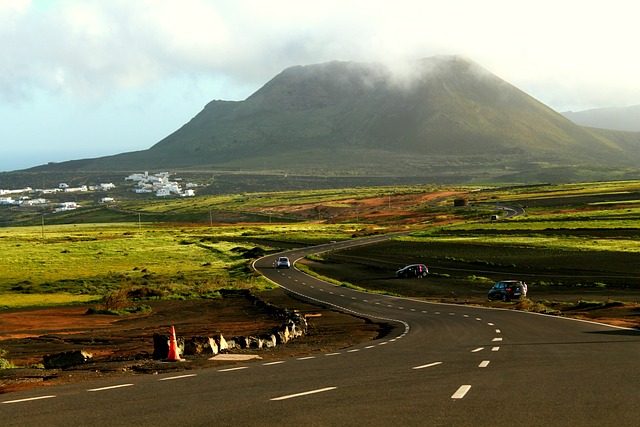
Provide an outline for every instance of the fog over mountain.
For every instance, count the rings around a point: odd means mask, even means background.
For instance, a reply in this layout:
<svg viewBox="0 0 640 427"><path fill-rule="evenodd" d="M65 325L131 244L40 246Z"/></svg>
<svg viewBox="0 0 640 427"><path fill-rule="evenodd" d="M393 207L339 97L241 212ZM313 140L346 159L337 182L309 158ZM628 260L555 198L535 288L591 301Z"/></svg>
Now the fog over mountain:
<svg viewBox="0 0 640 427"><path fill-rule="evenodd" d="M147 150L43 166L34 170L74 170L79 171L160 169L201 171L214 170L289 173L322 176L422 176L426 179L450 179L462 181L503 176L524 181L548 179L576 179L575 171L607 171L613 168L632 168L640 158L640 133L616 132L582 127L471 61L457 56L437 56L391 68L380 64L337 61L285 69L244 101L212 101L189 122Z"/></svg>

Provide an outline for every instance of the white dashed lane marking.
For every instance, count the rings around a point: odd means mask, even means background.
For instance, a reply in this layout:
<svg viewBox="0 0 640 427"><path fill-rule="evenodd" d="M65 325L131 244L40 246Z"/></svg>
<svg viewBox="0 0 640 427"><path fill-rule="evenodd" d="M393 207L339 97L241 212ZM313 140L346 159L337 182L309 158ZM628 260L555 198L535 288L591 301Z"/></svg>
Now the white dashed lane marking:
<svg viewBox="0 0 640 427"><path fill-rule="evenodd" d="M482 361L479 365L480 368L484 368L488 366L490 362L491 361L486 360L484 361Z"/></svg>
<svg viewBox="0 0 640 427"><path fill-rule="evenodd" d="M162 378L157 381L167 381L180 379L192 377L194 377L198 374L184 374L186 375L181 375L177 376Z"/></svg>
<svg viewBox="0 0 640 427"><path fill-rule="evenodd" d="M240 370L246 369L249 367L237 367L233 368L230 368L218 370L218 372L228 372Z"/></svg>
<svg viewBox="0 0 640 427"><path fill-rule="evenodd" d="M287 395L274 398L270 399L272 401L276 401L285 400L298 397L324 392L336 389L338 387L326 387L320 389L312 390L304 392Z"/></svg>
<svg viewBox="0 0 640 427"><path fill-rule="evenodd" d="M427 368L435 366L442 364L442 362L433 362L431 363L419 366L413 367L414 370Z"/></svg>
<svg viewBox="0 0 640 427"><path fill-rule="evenodd" d="M450 397L453 399L462 399L467 393L471 388L471 385L463 385L459 387L459 389Z"/></svg>
<svg viewBox="0 0 640 427"><path fill-rule="evenodd" d="M53 395L44 395L46 396L41 396L29 398L19 399L7 401L3 401L2 404L9 404L20 403L38 400L54 398L57 396Z"/></svg>
<svg viewBox="0 0 640 427"><path fill-rule="evenodd" d="M118 385L103 387L99 388L89 389L86 391L91 392L96 392L109 390L116 389L133 386L135 384L129 383L125 383L127 384L122 384Z"/></svg>

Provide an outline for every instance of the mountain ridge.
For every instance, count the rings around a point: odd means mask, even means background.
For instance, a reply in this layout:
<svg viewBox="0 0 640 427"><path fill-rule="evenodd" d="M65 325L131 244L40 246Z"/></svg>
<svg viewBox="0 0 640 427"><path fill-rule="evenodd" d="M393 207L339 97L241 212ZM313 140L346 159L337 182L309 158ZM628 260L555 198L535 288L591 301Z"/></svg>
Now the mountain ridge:
<svg viewBox="0 0 640 427"><path fill-rule="evenodd" d="M613 130L617 130L633 132L640 132L640 104L626 107L609 107L592 109L581 111L567 111L561 113L571 120L578 125Z"/></svg>
<svg viewBox="0 0 640 427"><path fill-rule="evenodd" d="M283 171L324 175L331 174L432 176L441 173L497 176L513 170L541 167L631 167L639 160L640 134L606 132L576 125L572 121L471 61L458 56L440 56L425 59L394 69L379 64L338 61L286 68L244 101L212 101L187 123L147 150L43 166L45 170L52 167L103 170L117 166L131 170L150 169L217 169L222 170Z"/></svg>

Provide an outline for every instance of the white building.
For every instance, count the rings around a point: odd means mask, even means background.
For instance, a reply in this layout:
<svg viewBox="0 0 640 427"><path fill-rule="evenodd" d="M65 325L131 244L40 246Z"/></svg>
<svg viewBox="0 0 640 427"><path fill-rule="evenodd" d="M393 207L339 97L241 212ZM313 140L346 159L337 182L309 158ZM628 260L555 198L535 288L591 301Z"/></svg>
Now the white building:
<svg viewBox="0 0 640 427"><path fill-rule="evenodd" d="M74 202L61 202L55 210L55 212L59 212L73 210L77 209L79 206Z"/></svg>
<svg viewBox="0 0 640 427"><path fill-rule="evenodd" d="M98 190L102 191L106 191L111 190L116 188L116 186L112 183L101 183L95 188Z"/></svg>
<svg viewBox="0 0 640 427"><path fill-rule="evenodd" d="M19 204L19 202L11 197L3 197L1 198L0 199L0 205L15 205Z"/></svg>
<svg viewBox="0 0 640 427"><path fill-rule="evenodd" d="M48 203L48 200L43 198L37 198L35 199L25 199L20 201L20 205L31 206L44 205Z"/></svg>

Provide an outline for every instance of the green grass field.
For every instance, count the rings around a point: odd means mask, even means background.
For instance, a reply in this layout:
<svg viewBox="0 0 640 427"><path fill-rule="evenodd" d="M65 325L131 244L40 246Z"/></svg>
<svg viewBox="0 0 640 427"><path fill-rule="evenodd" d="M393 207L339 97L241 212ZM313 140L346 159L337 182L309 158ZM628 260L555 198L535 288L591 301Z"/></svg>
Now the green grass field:
<svg viewBox="0 0 640 427"><path fill-rule="evenodd" d="M444 266L456 264L497 266L506 271L560 271L564 274L582 270L605 276L626 277L638 274L638 253L640 249L640 181L497 188L410 186L245 194L159 200L122 202L117 208L127 219L114 223L114 216L98 210L89 215L80 211L65 214L63 224L55 224L48 218L39 225L0 227L0 249L2 256L0 275L0 307L77 303L92 301L123 289L158 298L192 298L215 297L218 289L226 287L261 287L267 284L249 270L246 253L256 247L265 252L298 245L314 244L374 233L385 233L386 227L376 224L376 216L362 213L357 224L303 221L295 216L295 205L317 202L336 207L350 206L353 199L381 199L383 204L394 197L448 190L465 193L469 206L455 208L452 200L459 195L440 198L428 206L420 204L406 207L409 212L431 212L437 221L414 224L412 235L392 242L380 257L398 257L405 249L414 251L417 258L426 257L437 260ZM208 223L212 209L263 219L257 222L223 225ZM496 203L526 206L526 214L508 220L488 221L489 214L496 211ZM279 212L279 222L264 213L271 209ZM614 279L610 281L621 284L625 279Z"/></svg>
<svg viewBox="0 0 640 427"><path fill-rule="evenodd" d="M353 227L304 224L283 225L279 224L214 227L190 227L153 224L125 224L86 224L37 227L12 227L0 229L0 250L3 254L0 277L0 307L59 304L90 301L122 288L138 289L143 288L155 295L178 298L198 297L215 295L216 290L227 287L259 287L268 285L248 270L249 260L243 254L257 246L266 252L278 249L264 244L258 245L251 243L252 239L311 244L317 242L347 238L353 231Z"/></svg>

